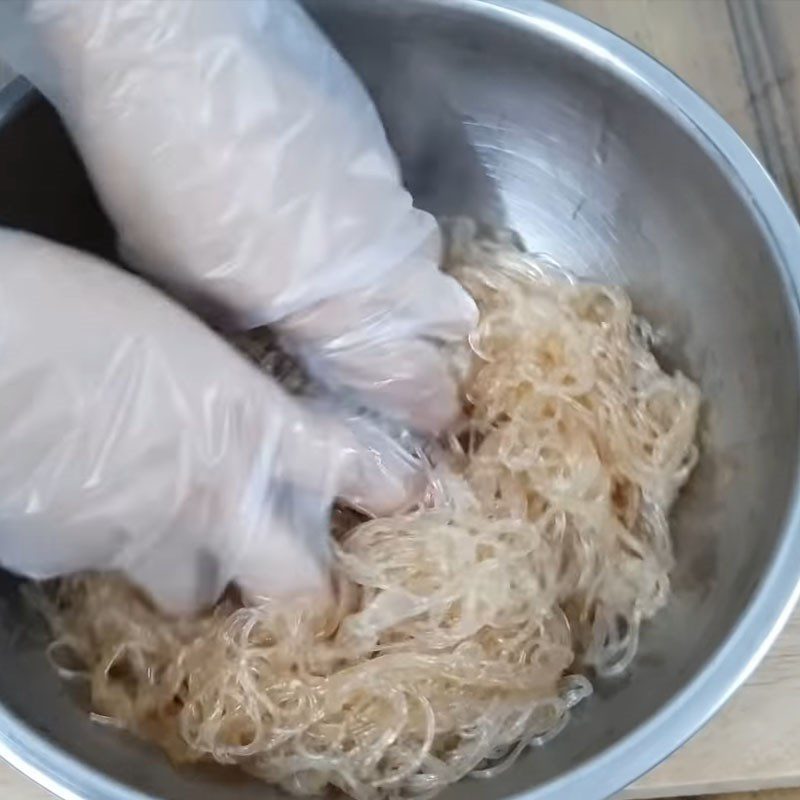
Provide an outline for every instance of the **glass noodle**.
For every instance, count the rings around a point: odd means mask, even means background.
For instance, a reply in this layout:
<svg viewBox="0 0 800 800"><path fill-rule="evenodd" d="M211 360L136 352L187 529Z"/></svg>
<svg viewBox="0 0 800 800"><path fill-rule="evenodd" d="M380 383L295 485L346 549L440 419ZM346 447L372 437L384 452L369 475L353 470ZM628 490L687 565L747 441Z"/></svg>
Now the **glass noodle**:
<svg viewBox="0 0 800 800"><path fill-rule="evenodd" d="M700 397L697 387L681 374L666 375L650 351L648 327L635 317L623 289L573 281L550 263L521 251L508 234L478 235L474 225L461 221L451 228L448 268L476 298L482 317L465 350L452 353L463 378L466 414L459 428L432 453L433 492L423 507L407 515L357 522L335 538L335 601L327 604L311 598L265 602L245 608L229 597L212 613L194 620L166 619L121 577L90 575L66 579L42 598L55 635L50 654L67 678L89 680L96 720L124 727L163 746L174 760L232 763L295 794L311 795L333 786L360 800L428 796L467 775L488 778L508 767L527 746L543 744L566 725L570 708L591 693L588 676L621 674L635 656L640 626L667 602L672 555L667 513L697 460L696 429Z"/></svg>

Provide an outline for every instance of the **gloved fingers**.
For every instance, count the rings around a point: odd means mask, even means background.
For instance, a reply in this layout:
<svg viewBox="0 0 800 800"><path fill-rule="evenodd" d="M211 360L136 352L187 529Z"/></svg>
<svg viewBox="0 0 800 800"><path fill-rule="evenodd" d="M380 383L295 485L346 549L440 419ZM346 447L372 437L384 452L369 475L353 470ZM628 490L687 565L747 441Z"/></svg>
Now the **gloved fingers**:
<svg viewBox="0 0 800 800"><path fill-rule="evenodd" d="M308 585L327 546L329 509L337 495L378 514L409 504L423 480L414 462L388 436L364 421L349 420L308 407L290 396L189 313L140 280L93 257L24 233L0 229L0 398L0 443L9 455L0 468L0 565L39 579L84 570L112 570L126 572L168 610L186 612L216 601L254 542L267 541L276 519L289 519L272 546L281 573L272 575L278 589L289 590L292 573L285 561L296 556L298 589ZM294 530L316 533L317 538L282 542ZM290 515L282 513L286 491L295 501ZM314 510L321 522L310 525Z"/></svg>
<svg viewBox="0 0 800 800"><path fill-rule="evenodd" d="M194 3L181 0L34 0L24 3L0 2L0 53L41 88L65 119L130 261L216 323L234 329L273 324L317 307L294 334L291 321L285 327L301 348L346 349L397 339L453 340L465 336L474 322L475 309L467 295L437 268L440 252L438 227L432 216L412 206L376 111L361 83L296 2L206 0Z"/></svg>
<svg viewBox="0 0 800 800"><path fill-rule="evenodd" d="M347 420L311 409L287 399L282 411L277 442L268 442L248 475L240 500L221 515L214 507L220 498L202 491L161 538L117 564L166 611L183 615L212 604L233 579L249 599L292 595L325 594L330 590L330 520L333 503L338 496L359 510L380 515L403 510L420 499L425 487L425 476L419 465L402 447L372 423L358 418ZM216 521L216 528L200 537L196 532L208 527L209 519Z"/></svg>
<svg viewBox="0 0 800 800"><path fill-rule="evenodd" d="M402 275L390 276L382 283L333 297L281 321L279 327L288 344L304 351L339 351L396 340L420 338L444 342L454 342L465 339L477 324L478 314L474 301L454 278L437 270L434 260L414 268L404 269Z"/></svg>
<svg viewBox="0 0 800 800"><path fill-rule="evenodd" d="M312 489L332 499L338 497L350 505L369 514L382 515L404 510L420 499L425 487L425 476L420 462L386 432L369 420L352 415L347 418L343 413L304 407L299 405L286 421L274 470L276 481L308 491Z"/></svg>
<svg viewBox="0 0 800 800"><path fill-rule="evenodd" d="M455 278L436 269L436 262L428 262L415 271L410 269L401 276L394 276L392 285L383 292L379 292L377 299L387 309L394 309L394 314L383 338L390 339L417 337L446 342L455 342L465 339L478 323L478 311L475 302ZM364 320L369 325L370 317Z"/></svg>
<svg viewBox="0 0 800 800"><path fill-rule="evenodd" d="M395 420L413 430L426 434L438 434L457 418L462 408L458 385L448 354L440 345L420 339L401 339L339 350L313 351L307 360L309 370L327 385L342 389L357 401Z"/></svg>
<svg viewBox="0 0 800 800"><path fill-rule="evenodd" d="M131 263L213 320L230 328L259 327L337 293L372 282L393 265L399 249L412 248L435 224L426 214L413 210L377 114L362 84L295 0L253 0L249 2L164 0L1 0L0 5L0 56L42 90L64 119Z"/></svg>
<svg viewBox="0 0 800 800"><path fill-rule="evenodd" d="M276 487L270 505L269 517L247 539L231 569L233 577L247 601L277 597L304 595L326 597L331 591L330 571L331 551L329 543L331 499L313 491L309 492L289 484Z"/></svg>
<svg viewBox="0 0 800 800"><path fill-rule="evenodd" d="M358 401L380 413L390 416L417 431L436 434L454 420L461 407L456 384L448 363L449 356L441 344L464 340L477 323L477 309L473 300L456 280L436 269L433 262L428 262L373 287L330 299L283 321L280 326L286 346L304 360L309 371L331 388L344 390Z"/></svg>
<svg viewBox="0 0 800 800"><path fill-rule="evenodd" d="M176 615L189 614L210 606L217 600L230 582L235 582L248 600L311 594L325 596L330 589L330 555L329 538L331 497L290 485L273 485L268 488L261 506L254 515L244 514L227 526L225 537L220 537L214 546L193 535L189 528L175 528L123 570L161 609Z"/></svg>
<svg viewBox="0 0 800 800"><path fill-rule="evenodd" d="M190 614L210 606L218 600L229 580L221 553L206 540L201 530L197 536L192 536L192 530L172 526L154 545L142 551L136 560L120 569L135 583L148 594L159 607L169 613L179 615Z"/></svg>
<svg viewBox="0 0 800 800"><path fill-rule="evenodd" d="M354 420L340 427L341 446L344 453L337 488L337 495L355 508L377 516L383 516L407 510L421 500L426 484L426 476L421 463L411 457L403 447L376 426L365 420Z"/></svg>
<svg viewBox="0 0 800 800"><path fill-rule="evenodd" d="M385 432L368 419L351 415L335 414L299 404L288 413L272 485L258 524L251 527L230 570L247 600L292 595L311 595L328 598L332 590L329 568L331 561L330 537L332 505L336 497L359 510L376 515L383 515L405 510L422 499L426 484L426 477L421 463Z"/></svg>

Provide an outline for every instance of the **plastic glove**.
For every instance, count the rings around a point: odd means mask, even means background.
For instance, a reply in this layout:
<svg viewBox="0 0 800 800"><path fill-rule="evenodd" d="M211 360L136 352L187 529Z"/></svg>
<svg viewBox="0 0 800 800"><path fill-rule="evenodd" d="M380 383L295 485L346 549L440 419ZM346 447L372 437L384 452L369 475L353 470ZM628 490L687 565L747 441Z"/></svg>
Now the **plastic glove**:
<svg viewBox="0 0 800 800"><path fill-rule="evenodd" d="M418 474L401 449L363 422L355 429L299 404L195 318L142 281L95 258L26 234L0 229L0 445L5 456L0 467L0 563L31 577L44 578L86 569L123 570L169 610L182 613L214 601L232 579L252 594L272 594L319 589L325 585L329 514L333 497L339 494L358 507L384 514L405 505L418 487Z"/></svg>
<svg viewBox="0 0 800 800"><path fill-rule="evenodd" d="M0 5L1 55L45 92L64 117L118 232L129 262L164 283L207 316L237 329L278 323L287 347L302 356L318 379L353 391L359 400L420 430L437 431L457 413L460 403L444 357L433 340L461 340L474 325L477 310L456 281L439 272L440 236L433 217L413 208L375 110L356 76L293 0L91 0L5 0Z"/></svg>

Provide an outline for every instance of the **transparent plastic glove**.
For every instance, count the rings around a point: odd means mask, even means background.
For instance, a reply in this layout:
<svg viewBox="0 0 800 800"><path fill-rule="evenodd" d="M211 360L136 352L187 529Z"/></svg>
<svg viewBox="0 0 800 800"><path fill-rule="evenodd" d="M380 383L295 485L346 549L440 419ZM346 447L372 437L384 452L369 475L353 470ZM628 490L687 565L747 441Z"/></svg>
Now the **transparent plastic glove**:
<svg viewBox="0 0 800 800"><path fill-rule="evenodd" d="M0 5L0 55L28 77L51 99L66 121L118 232L126 258L214 320L238 329L277 323L289 345L324 382L351 390L362 401L421 430L439 430L459 409L455 385L436 341L462 339L475 323L474 303L453 279L439 272L440 234L432 216L413 208L374 107L355 75L294 0L4 0Z"/></svg>
<svg viewBox="0 0 800 800"><path fill-rule="evenodd" d="M418 487L415 468L400 449L363 422L355 428L299 404L185 310L142 281L85 254L18 232L0 230L0 444L5 457L0 465L0 564L28 576L43 578L85 569L122 570L141 584L168 610L182 612L213 602L232 579L253 595L317 590L324 587L331 500L339 494L358 507L385 514L405 505Z"/></svg>

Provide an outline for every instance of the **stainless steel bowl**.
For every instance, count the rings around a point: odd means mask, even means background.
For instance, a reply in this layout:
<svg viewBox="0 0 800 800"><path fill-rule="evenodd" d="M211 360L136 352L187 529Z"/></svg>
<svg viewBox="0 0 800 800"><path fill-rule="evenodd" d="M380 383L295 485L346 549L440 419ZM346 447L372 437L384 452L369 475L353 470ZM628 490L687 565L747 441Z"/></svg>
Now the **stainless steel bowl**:
<svg viewBox="0 0 800 800"><path fill-rule="evenodd" d="M797 488L799 368L797 279L800 260L800 229L762 167L729 127L686 86L647 56L602 29L545 3L516 0L309 0L308 6L367 83L383 115L417 202L440 215L463 213L518 229L531 249L548 253L577 272L627 285L641 311L671 334L662 357L700 381L706 398L702 462L675 516L677 563L672 604L643 633L641 652L628 679L602 682L562 736L544 748L531 751L506 775L490 783L466 781L443 795L450 798L572 798L594 800L607 796L657 763L705 722L759 661L793 606L800 573ZM176 770L151 748L90 722L44 662L41 644L19 635L21 610L9 579L0 631L0 754L65 799L266 800L277 792L215 770ZM102 252L111 250L111 237L61 128L41 101L19 99L19 83L3 94L5 120L0 135L0 219Z"/></svg>

